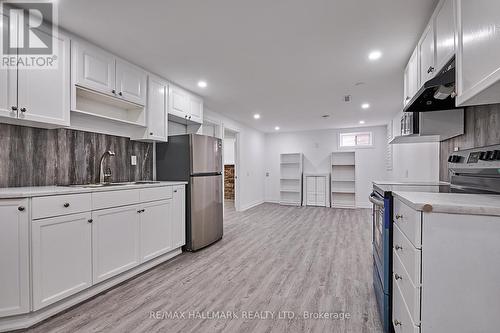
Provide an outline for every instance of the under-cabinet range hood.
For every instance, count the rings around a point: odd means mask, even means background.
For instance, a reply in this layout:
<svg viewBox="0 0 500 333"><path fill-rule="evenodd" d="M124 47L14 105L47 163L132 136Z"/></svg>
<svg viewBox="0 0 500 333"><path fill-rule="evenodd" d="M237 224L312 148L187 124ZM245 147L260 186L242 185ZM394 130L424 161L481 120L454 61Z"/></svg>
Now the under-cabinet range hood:
<svg viewBox="0 0 500 333"><path fill-rule="evenodd" d="M436 76L423 84L423 85L411 100L406 105L403 110L405 112L420 112L435 111L455 109L455 58L452 58Z"/></svg>

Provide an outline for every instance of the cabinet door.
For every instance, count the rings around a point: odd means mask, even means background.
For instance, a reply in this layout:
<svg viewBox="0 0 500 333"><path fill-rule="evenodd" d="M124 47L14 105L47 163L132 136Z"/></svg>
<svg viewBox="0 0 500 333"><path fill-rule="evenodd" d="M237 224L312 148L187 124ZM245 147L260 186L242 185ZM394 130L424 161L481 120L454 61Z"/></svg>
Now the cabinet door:
<svg viewBox="0 0 500 333"><path fill-rule="evenodd" d="M420 75L419 88L427 81L434 76L435 72L435 46L434 31L432 21L426 29L418 46L419 51L420 69Z"/></svg>
<svg viewBox="0 0 500 333"><path fill-rule="evenodd" d="M306 190L307 190L306 194L307 198L306 205L313 205L313 206L317 204L316 191L316 177L311 176L307 176L309 177L306 177Z"/></svg>
<svg viewBox="0 0 500 333"><path fill-rule="evenodd" d="M477 0L473 1L457 0L458 25L457 72L457 105L468 105L491 104L500 102L500 48L500 1L494 0Z"/></svg>
<svg viewBox="0 0 500 333"><path fill-rule="evenodd" d="M0 317L25 313L29 312L29 230L28 199L13 199L11 200L0 200L0 207L0 298Z"/></svg>
<svg viewBox="0 0 500 333"><path fill-rule="evenodd" d="M118 59L116 62L116 91L119 96L128 101L142 105L146 105L146 93L147 75L145 71L138 67Z"/></svg>
<svg viewBox="0 0 500 333"><path fill-rule="evenodd" d="M403 102L403 106L405 106L411 98L410 96L409 87L409 79L410 65L409 62L406 68L405 67L404 76L404 91Z"/></svg>
<svg viewBox="0 0 500 333"><path fill-rule="evenodd" d="M172 199L157 201L144 204L140 207L145 211L140 214L140 234L141 256L141 261L144 262L154 258L167 252L172 249Z"/></svg>
<svg viewBox="0 0 500 333"><path fill-rule="evenodd" d="M435 20L436 50L436 69L439 70L452 58L455 53L455 19L454 0L445 0L441 5L437 12Z"/></svg>
<svg viewBox="0 0 500 333"><path fill-rule="evenodd" d="M91 212L37 220L32 223L33 289L33 309L37 310L87 288L92 285L92 254L91 249L92 245L91 232L92 228L91 219Z"/></svg>
<svg viewBox="0 0 500 333"><path fill-rule="evenodd" d="M166 141L168 128L167 121L167 99L168 87L167 83L162 80L152 76L149 76L148 83L148 97L147 106L148 128L148 137L155 140Z"/></svg>
<svg viewBox="0 0 500 333"><path fill-rule="evenodd" d="M17 106L17 77L16 68L6 68L2 66L0 69L0 116L12 118L17 118L17 112L15 109ZM8 18L2 15L0 19L3 19L4 24L8 24Z"/></svg>
<svg viewBox="0 0 500 333"><path fill-rule="evenodd" d="M136 205L95 211L92 213L93 223L92 234L93 248L92 246L93 258L93 283L98 283L138 265L140 261L139 248L140 210Z"/></svg>
<svg viewBox="0 0 500 333"><path fill-rule="evenodd" d="M169 91L169 102L170 106L169 109L169 113L175 116L182 118L187 118L189 111L189 96L183 90L176 87L170 86Z"/></svg>
<svg viewBox="0 0 500 333"><path fill-rule="evenodd" d="M94 46L82 41L74 42L73 40L72 45L73 75L75 82L75 84L113 96L117 96L114 94L115 88L115 57L112 55Z"/></svg>
<svg viewBox="0 0 500 333"><path fill-rule="evenodd" d="M199 123L203 123L203 100L200 98L196 96L190 96L189 101L189 120Z"/></svg>
<svg viewBox="0 0 500 333"><path fill-rule="evenodd" d="M409 94L408 97L410 97L408 100L414 97L417 92L419 89L419 69L418 52L418 48L415 48L414 52L413 52L409 62L408 81L408 90Z"/></svg>
<svg viewBox="0 0 500 333"><path fill-rule="evenodd" d="M173 192L173 201L172 214L173 218L172 225L172 248L175 249L185 245L185 239L186 235L185 228L185 214L186 210L185 203L185 188L184 184L179 186L175 186Z"/></svg>
<svg viewBox="0 0 500 333"><path fill-rule="evenodd" d="M57 38L53 37L53 44L57 51L56 67L36 70L29 68L18 67L18 118L31 121L65 126L69 125L70 111L70 41L64 34L60 34ZM44 33L41 29L39 33Z"/></svg>
<svg viewBox="0 0 500 333"><path fill-rule="evenodd" d="M319 206L326 206L326 177L316 177L316 204Z"/></svg>

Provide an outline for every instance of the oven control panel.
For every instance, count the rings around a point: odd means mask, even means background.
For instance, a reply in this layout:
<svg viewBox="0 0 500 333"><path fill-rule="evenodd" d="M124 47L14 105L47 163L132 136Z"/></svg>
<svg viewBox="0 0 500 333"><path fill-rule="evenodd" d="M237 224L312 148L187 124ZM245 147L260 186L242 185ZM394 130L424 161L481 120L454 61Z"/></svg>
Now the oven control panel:
<svg viewBox="0 0 500 333"><path fill-rule="evenodd" d="M466 168L467 169L500 168L500 145L494 145L496 146L491 146L458 151L449 156L448 160L450 169L458 168L462 169Z"/></svg>

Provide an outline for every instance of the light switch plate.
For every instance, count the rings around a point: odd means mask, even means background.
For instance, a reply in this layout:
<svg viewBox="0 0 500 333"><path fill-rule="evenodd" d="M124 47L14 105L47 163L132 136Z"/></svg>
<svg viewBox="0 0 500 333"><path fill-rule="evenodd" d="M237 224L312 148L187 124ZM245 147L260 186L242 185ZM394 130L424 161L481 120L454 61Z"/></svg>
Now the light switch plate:
<svg viewBox="0 0 500 333"><path fill-rule="evenodd" d="M137 156L133 155L131 157L131 165L133 166L137 165Z"/></svg>

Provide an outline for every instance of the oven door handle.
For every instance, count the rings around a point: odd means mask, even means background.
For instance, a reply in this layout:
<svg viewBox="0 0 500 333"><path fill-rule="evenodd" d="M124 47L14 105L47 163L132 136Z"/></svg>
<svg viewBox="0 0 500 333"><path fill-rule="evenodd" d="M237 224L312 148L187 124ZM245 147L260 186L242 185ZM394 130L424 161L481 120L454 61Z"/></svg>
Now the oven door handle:
<svg viewBox="0 0 500 333"><path fill-rule="evenodd" d="M380 199L377 199L380 197L374 192L372 192L369 197L369 201L373 203L375 205L379 206L384 207L384 201Z"/></svg>

